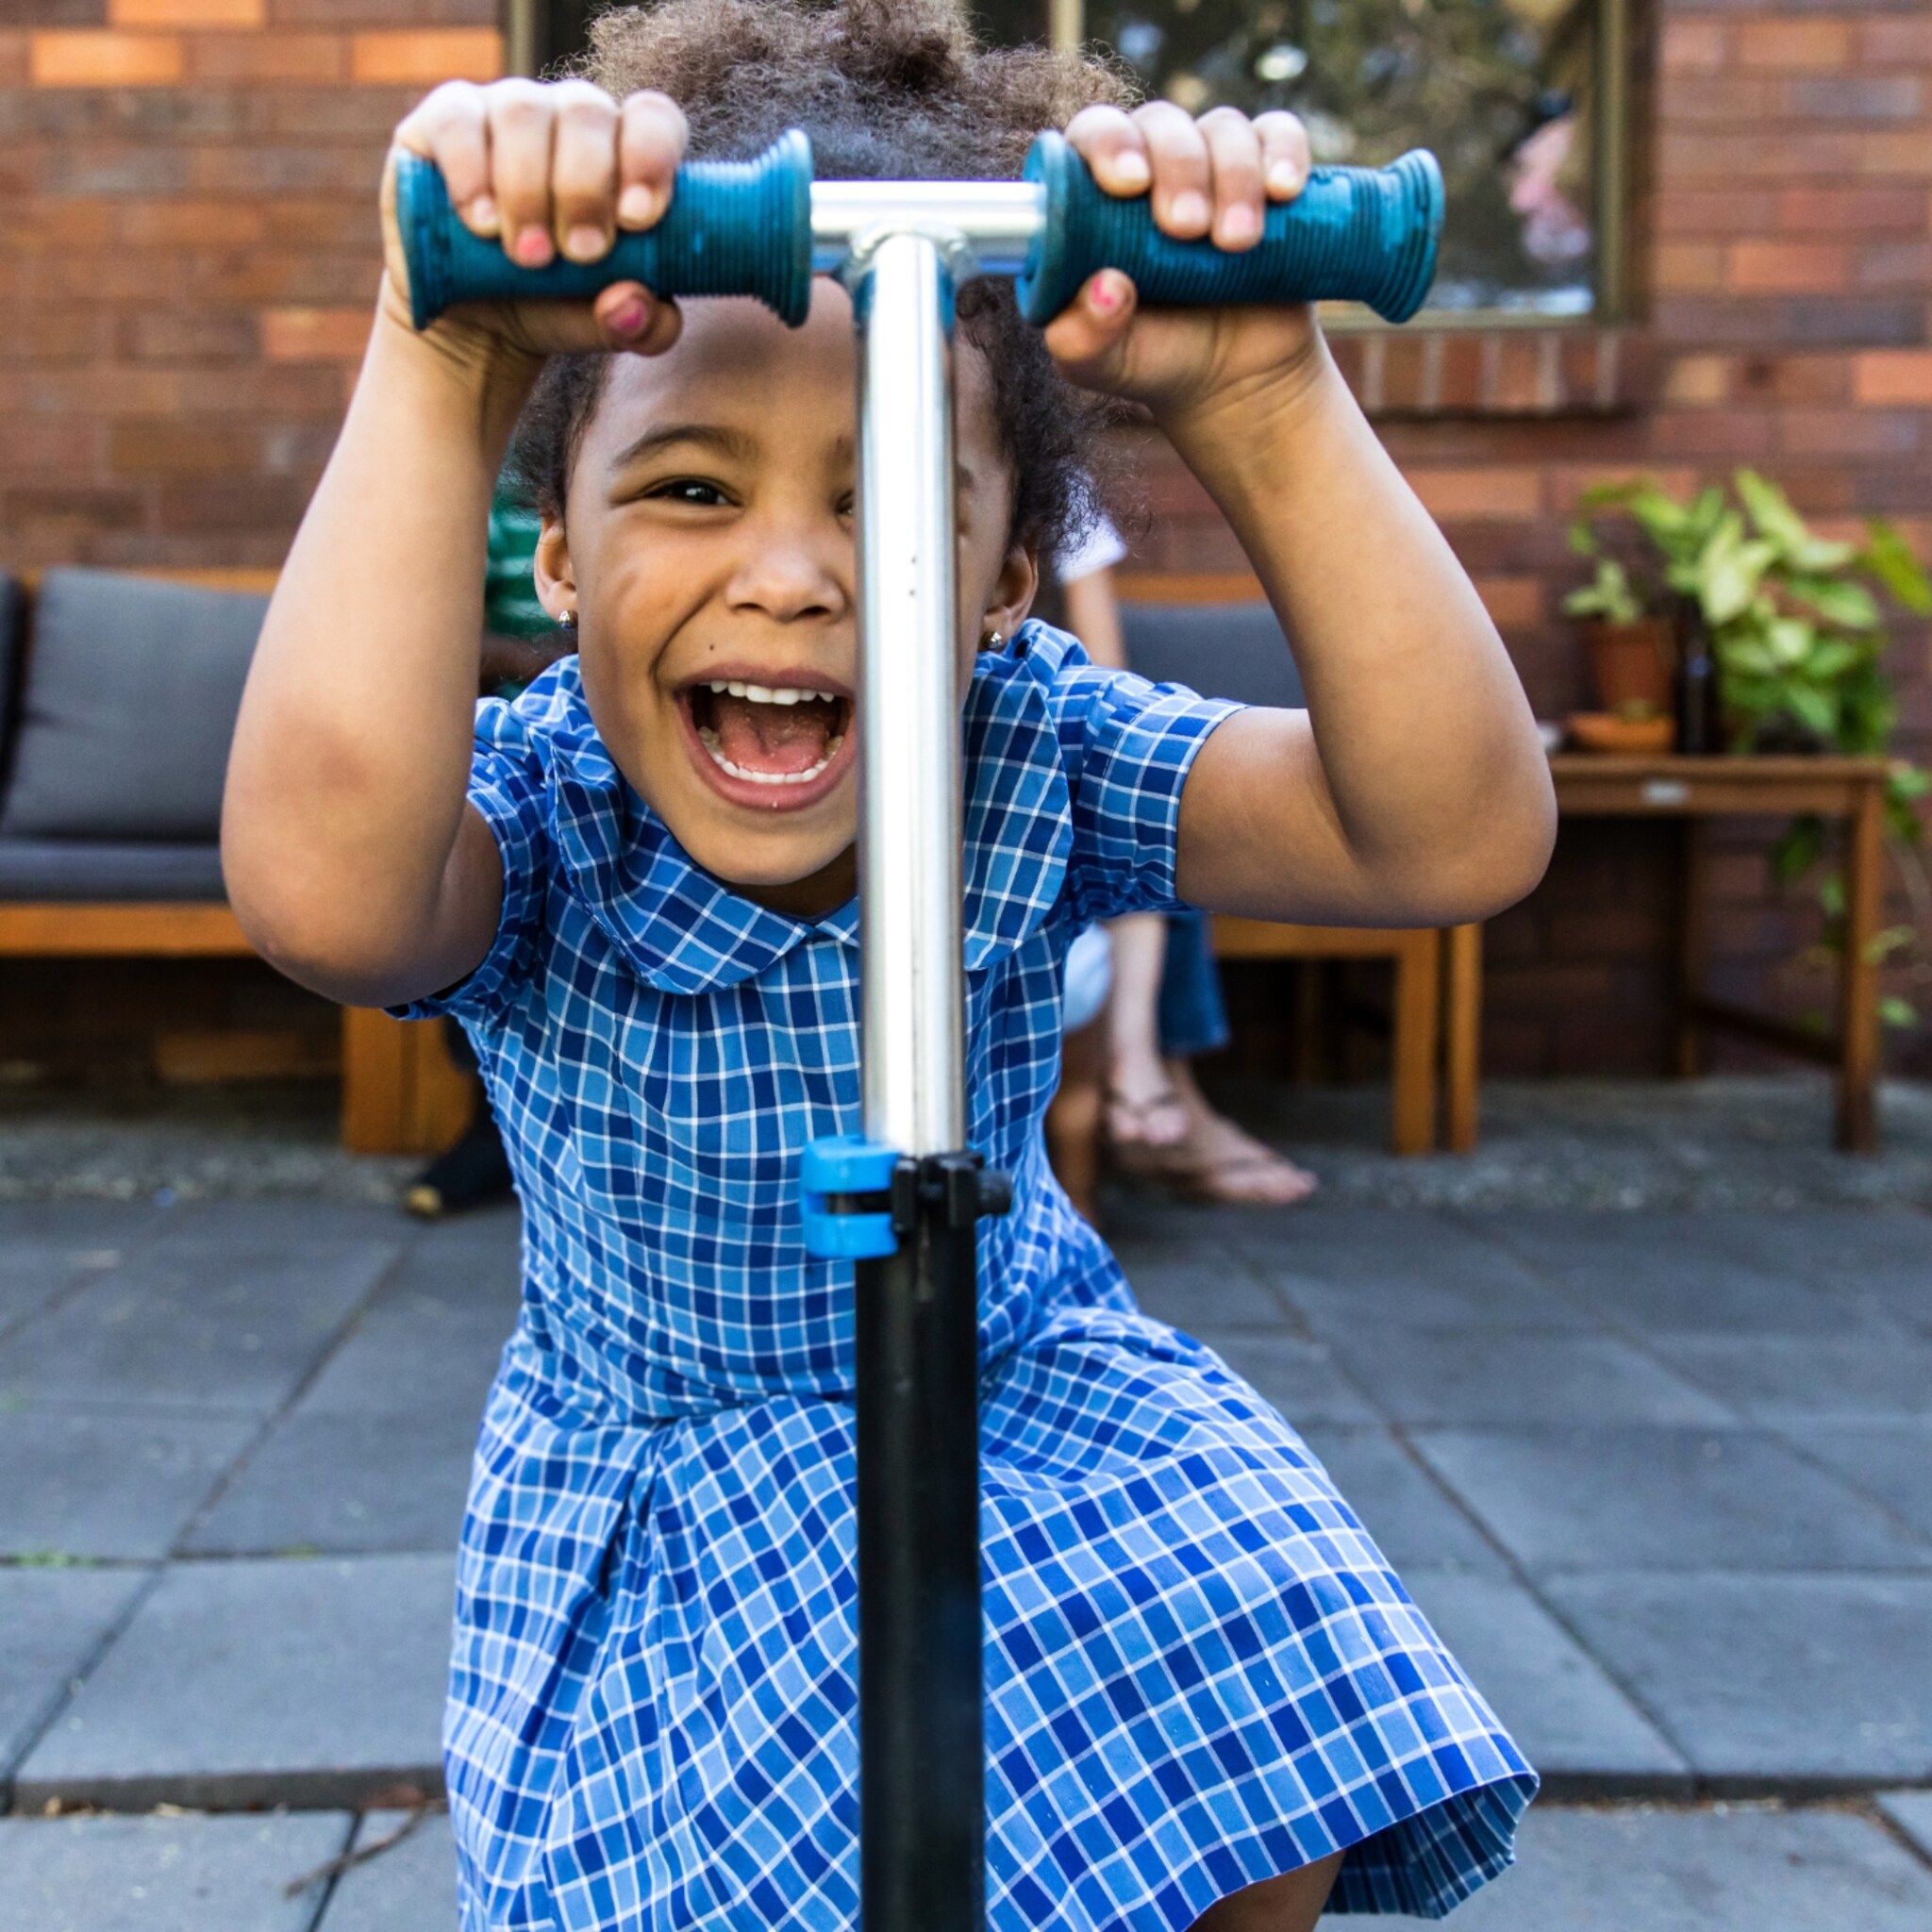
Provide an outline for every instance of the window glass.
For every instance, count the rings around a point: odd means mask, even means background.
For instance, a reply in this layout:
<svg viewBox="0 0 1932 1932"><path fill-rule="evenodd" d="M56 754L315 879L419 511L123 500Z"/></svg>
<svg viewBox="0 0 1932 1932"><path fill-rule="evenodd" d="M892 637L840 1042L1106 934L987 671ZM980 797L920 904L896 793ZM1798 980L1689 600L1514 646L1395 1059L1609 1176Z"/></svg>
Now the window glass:
<svg viewBox="0 0 1932 1932"><path fill-rule="evenodd" d="M1221 102L1250 111L1289 108L1307 123L1317 160L1377 165L1414 146L1429 147L1443 166L1447 213L1434 309L1517 309L1560 316L1591 309L1597 267L1591 95L1596 0L1087 0L1084 38L1118 53L1150 95L1167 96L1195 113ZM1035 0L974 8L994 38L1014 41L1042 37L1044 8Z"/></svg>

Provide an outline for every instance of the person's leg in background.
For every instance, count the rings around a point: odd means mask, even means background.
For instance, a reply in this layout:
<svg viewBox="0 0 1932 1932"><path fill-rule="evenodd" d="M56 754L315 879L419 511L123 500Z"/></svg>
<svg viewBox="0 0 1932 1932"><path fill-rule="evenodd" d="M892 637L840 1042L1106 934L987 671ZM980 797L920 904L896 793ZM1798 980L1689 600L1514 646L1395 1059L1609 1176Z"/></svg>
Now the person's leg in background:
<svg viewBox="0 0 1932 1932"><path fill-rule="evenodd" d="M1141 913L1116 919L1108 926L1113 952L1113 990L1108 1009L1107 1135L1114 1151L1168 1149L1177 1146L1189 1133L1190 1120L1163 1061L1160 1016L1165 1003L1164 979L1169 951L1168 924L1162 913Z"/></svg>
<svg viewBox="0 0 1932 1932"><path fill-rule="evenodd" d="M1186 1122L1182 1133L1173 1142L1124 1147L1116 1141L1115 1157L1125 1171L1165 1183L1197 1198L1235 1205L1287 1206L1306 1198L1318 1185L1314 1176L1248 1134L1212 1106L1197 1084L1191 1063L1195 1057L1226 1046L1230 1036L1208 914L1190 908L1167 915L1162 922L1162 955L1152 1020L1158 1043L1159 1079ZM1124 991L1117 965L1115 1010Z"/></svg>
<svg viewBox="0 0 1932 1932"><path fill-rule="evenodd" d="M514 1197L511 1171L496 1123L479 1081L471 1124L454 1144L428 1163L405 1191L403 1206L412 1214L427 1219L507 1202ZM467 1038L454 1019L443 1020L447 1051L455 1065L474 1074L477 1063Z"/></svg>
<svg viewBox="0 0 1932 1932"><path fill-rule="evenodd" d="M1064 972L1063 1031L1060 1081L1042 1123L1049 1160L1055 1174L1077 1210L1096 1226L1104 1101L1108 1058L1106 1013L1112 981L1112 947L1108 928L1096 925L1083 932L1069 950Z"/></svg>

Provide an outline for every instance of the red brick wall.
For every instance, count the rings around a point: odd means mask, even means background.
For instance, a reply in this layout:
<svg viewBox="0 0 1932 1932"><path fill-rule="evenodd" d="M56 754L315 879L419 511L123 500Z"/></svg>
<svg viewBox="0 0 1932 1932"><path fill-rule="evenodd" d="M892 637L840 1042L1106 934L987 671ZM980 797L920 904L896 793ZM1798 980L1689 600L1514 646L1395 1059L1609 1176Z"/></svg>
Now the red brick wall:
<svg viewBox="0 0 1932 1932"><path fill-rule="evenodd" d="M502 58L493 0L4 0L0 9L0 172L8 245L0 269L8 323L0 332L0 550L8 560L124 563L278 562L331 442L375 292L377 255L373 201L387 133L426 84L450 74L492 76Z"/></svg>
<svg viewBox="0 0 1932 1932"><path fill-rule="evenodd" d="M1932 9L1922 0L1862 6L1686 0L1649 24L1649 106L1637 131L1640 313L1631 330L1344 341L1341 352L1394 452L1463 557L1516 657L1540 714L1553 717L1588 700L1580 644L1557 607L1581 572L1565 547L1565 522L1584 484L1643 469L1685 489L1750 463L1777 477L1827 533L1857 535L1864 514L1887 515L1932 557ZM1491 926L1486 1051L1492 1068L1532 1072L1654 1071L1662 1061L1671 953L1670 837L1664 828L1566 824L1549 879L1526 905ZM1725 994L1805 1015L1827 1008L1822 966L1798 957L1819 927L1803 893L1785 903L1767 895L1761 841L1744 827L1719 826L1712 875L1714 977ZM1157 569L1235 569L1241 561L1191 480L1169 463L1158 469L1145 561ZM1902 749L1932 756L1932 661L1925 626L1901 623L1890 667L1904 692ZM1932 1072L1924 1032L1891 1042L1892 1064ZM1895 984L1928 1010L1927 989L1893 974Z"/></svg>
<svg viewBox="0 0 1932 1932"><path fill-rule="evenodd" d="M450 73L488 75L501 58L492 0L0 0L0 560L169 564L276 561L325 456L375 290L374 192L385 133L425 84ZM1346 365L1393 448L1474 574L1545 715L1584 700L1579 650L1557 606L1576 569L1562 541L1565 517L1588 480L1646 468L1685 486L1747 460L1773 472L1828 529L1882 511L1932 551L1932 19L1923 0L1863 7L1709 0L1665 8L1641 37L1648 100L1638 130L1641 316L1628 330L1404 337L1342 345ZM1492 926L1489 1046L1496 1067L1557 1071L1651 1068L1661 1051L1668 925L1666 834L1581 824L1566 827L1551 879L1528 905ZM1800 1010L1820 1001L1790 955L1811 927L1803 908L1769 905L1751 841L1736 834L1721 865L1714 927L1724 985ZM1240 562L1190 480L1156 460L1145 566L1224 570ZM1903 629L1896 658L1911 748L1932 744L1932 669L1924 630Z"/></svg>

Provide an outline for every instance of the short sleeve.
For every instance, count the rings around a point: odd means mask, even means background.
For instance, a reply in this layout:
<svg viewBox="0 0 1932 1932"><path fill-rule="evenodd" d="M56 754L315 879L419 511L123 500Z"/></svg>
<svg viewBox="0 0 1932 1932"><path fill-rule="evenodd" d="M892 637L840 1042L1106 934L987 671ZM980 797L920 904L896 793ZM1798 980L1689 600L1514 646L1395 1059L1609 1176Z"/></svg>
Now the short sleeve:
<svg viewBox="0 0 1932 1932"><path fill-rule="evenodd" d="M1179 685L1154 685L1129 673L1095 668L1075 644L1064 652L1049 691L1069 786L1074 833L1068 885L1081 917L1091 921L1137 910L1164 908L1175 903L1176 840L1182 790L1193 760L1212 731L1241 706L1204 698Z"/></svg>
<svg viewBox="0 0 1932 1932"><path fill-rule="evenodd" d="M532 974L544 920L551 858L542 771L525 736L515 708L500 701L488 699L478 707L476 736L467 799L483 818L496 843L503 870L503 900L495 932L486 957L468 976L435 995L390 1009L398 1018L418 1019L447 1015L463 1022L491 1023L500 1018Z"/></svg>

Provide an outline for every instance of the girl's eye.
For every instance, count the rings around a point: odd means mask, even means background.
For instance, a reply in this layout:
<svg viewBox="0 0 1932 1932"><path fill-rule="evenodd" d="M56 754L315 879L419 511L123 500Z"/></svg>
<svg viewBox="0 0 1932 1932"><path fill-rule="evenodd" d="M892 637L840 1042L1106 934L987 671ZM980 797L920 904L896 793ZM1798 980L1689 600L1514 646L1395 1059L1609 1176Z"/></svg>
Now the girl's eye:
<svg viewBox="0 0 1932 1932"><path fill-rule="evenodd" d="M729 500L717 485L698 479L679 478L655 486L646 492L648 498L701 507L719 507L726 505Z"/></svg>

